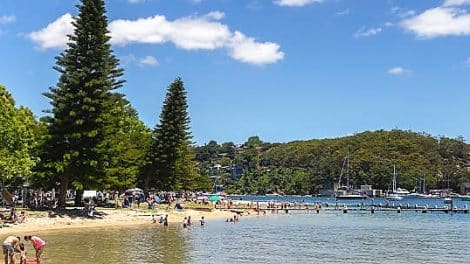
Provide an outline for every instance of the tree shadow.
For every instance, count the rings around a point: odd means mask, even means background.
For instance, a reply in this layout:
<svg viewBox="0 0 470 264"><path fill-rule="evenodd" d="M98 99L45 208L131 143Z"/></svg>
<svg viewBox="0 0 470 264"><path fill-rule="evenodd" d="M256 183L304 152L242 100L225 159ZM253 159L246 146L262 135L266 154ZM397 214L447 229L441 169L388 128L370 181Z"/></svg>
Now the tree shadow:
<svg viewBox="0 0 470 264"><path fill-rule="evenodd" d="M58 208L48 212L48 217L51 218L60 218L69 217L72 219L80 218L83 219L103 219L107 214L103 212L94 210L93 209L92 213L89 211L81 208L63 209L58 209Z"/></svg>

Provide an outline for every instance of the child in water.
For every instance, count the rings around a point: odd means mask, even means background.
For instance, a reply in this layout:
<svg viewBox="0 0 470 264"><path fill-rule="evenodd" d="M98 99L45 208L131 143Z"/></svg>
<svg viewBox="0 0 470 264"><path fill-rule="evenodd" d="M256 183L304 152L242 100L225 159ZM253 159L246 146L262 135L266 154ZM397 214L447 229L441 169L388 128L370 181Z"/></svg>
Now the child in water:
<svg viewBox="0 0 470 264"><path fill-rule="evenodd" d="M24 243L20 243L19 245L20 251L20 264L26 264L27 262L26 251L24 245Z"/></svg>

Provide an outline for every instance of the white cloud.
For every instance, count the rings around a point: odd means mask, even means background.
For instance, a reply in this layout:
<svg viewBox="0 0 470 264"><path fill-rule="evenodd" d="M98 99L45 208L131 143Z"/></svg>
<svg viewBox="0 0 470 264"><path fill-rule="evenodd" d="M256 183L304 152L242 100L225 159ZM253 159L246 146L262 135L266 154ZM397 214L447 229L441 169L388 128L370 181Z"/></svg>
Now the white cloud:
<svg viewBox="0 0 470 264"><path fill-rule="evenodd" d="M388 74L395 75L401 75L408 74L410 71L402 67L397 66L397 67L390 68L387 72Z"/></svg>
<svg viewBox="0 0 470 264"><path fill-rule="evenodd" d="M133 20L118 19L109 23L108 29L110 33L112 44L123 46L135 43L157 44L172 43L177 47L186 50L208 50L223 49L227 50L230 56L235 59L243 62L258 65L273 63L281 60L284 56L278 44L270 42L258 42L254 38L245 36L242 32L232 32L227 25L221 23L220 21L224 16L223 12L216 11L200 16L194 16L184 17L171 21L166 19L166 17L161 15ZM30 33L29 38L38 44L39 47L44 49L51 48L62 48L66 46L67 40L66 34L73 34L73 27L71 23L73 19L70 14L65 14L47 26L46 28Z"/></svg>
<svg viewBox="0 0 470 264"><path fill-rule="evenodd" d="M73 19L72 14L66 13L53 22L49 24L44 28L38 31L34 31L28 35L30 39L39 44L39 47L43 49L54 48L61 48L65 47L68 40L67 35L73 33L73 27L72 23Z"/></svg>
<svg viewBox="0 0 470 264"><path fill-rule="evenodd" d="M143 2L146 0L128 0L129 3L134 4Z"/></svg>
<svg viewBox="0 0 470 264"><path fill-rule="evenodd" d="M243 33L236 31L233 36L229 44L229 52L231 57L237 60L248 63L259 65L270 63L274 63L284 58L284 53L279 50L280 46L278 44L270 42L262 42L264 43L257 42L252 38L246 37Z"/></svg>
<svg viewBox="0 0 470 264"><path fill-rule="evenodd" d="M446 0L443 5L446 6L457 6L461 5L470 4L470 0Z"/></svg>
<svg viewBox="0 0 470 264"><path fill-rule="evenodd" d="M219 20L223 19L225 17L225 13L218 11L214 11L210 12L204 16L204 17L208 19Z"/></svg>
<svg viewBox="0 0 470 264"><path fill-rule="evenodd" d="M319 3L324 1L322 0L275 0L274 3L280 6L297 7L306 6L304 5L315 3Z"/></svg>
<svg viewBox="0 0 470 264"><path fill-rule="evenodd" d="M5 24L12 23L16 21L16 17L12 15L4 15L0 16L0 24Z"/></svg>
<svg viewBox="0 0 470 264"><path fill-rule="evenodd" d="M405 8L397 7L399 6L395 6L391 8L391 12L401 19L403 19L414 15L417 13L413 10L410 10Z"/></svg>
<svg viewBox="0 0 470 264"><path fill-rule="evenodd" d="M198 4L202 2L204 0L189 0L190 2L194 4Z"/></svg>
<svg viewBox="0 0 470 264"><path fill-rule="evenodd" d="M371 28L367 29L363 27L364 28L359 29L355 34L355 37L368 37L376 35L383 31L381 27Z"/></svg>
<svg viewBox="0 0 470 264"><path fill-rule="evenodd" d="M139 65L144 66L158 66L159 64L158 60L154 57L149 55L144 57L140 59L139 60Z"/></svg>
<svg viewBox="0 0 470 264"><path fill-rule="evenodd" d="M413 33L420 38L429 38L452 35L457 36L466 35L470 35L470 14L467 14L465 10L452 7L437 7L426 10L422 13L408 19L401 21L400 25L406 30Z"/></svg>
<svg viewBox="0 0 470 264"><path fill-rule="evenodd" d="M228 39L231 37L231 32L227 26L215 20L221 16L218 16L213 12L201 17L185 17L172 21L167 20L165 16L158 15L156 16L134 20L123 20L121 19L112 21L109 25L112 44L122 45L126 45L130 43L139 43L158 44L168 42L172 42L178 47L187 50L194 50L203 49L212 50L223 47Z"/></svg>

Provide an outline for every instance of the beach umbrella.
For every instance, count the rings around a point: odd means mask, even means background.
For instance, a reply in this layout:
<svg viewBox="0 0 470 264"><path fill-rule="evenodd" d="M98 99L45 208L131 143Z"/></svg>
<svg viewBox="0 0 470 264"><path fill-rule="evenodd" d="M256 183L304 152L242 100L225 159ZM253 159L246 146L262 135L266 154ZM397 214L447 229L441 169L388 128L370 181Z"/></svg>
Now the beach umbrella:
<svg viewBox="0 0 470 264"><path fill-rule="evenodd" d="M216 195L211 195L213 196L209 196L209 200L213 202L219 201L221 199L220 196Z"/></svg>
<svg viewBox="0 0 470 264"><path fill-rule="evenodd" d="M130 189L127 189L126 192L143 192L143 190L139 188L134 188Z"/></svg>

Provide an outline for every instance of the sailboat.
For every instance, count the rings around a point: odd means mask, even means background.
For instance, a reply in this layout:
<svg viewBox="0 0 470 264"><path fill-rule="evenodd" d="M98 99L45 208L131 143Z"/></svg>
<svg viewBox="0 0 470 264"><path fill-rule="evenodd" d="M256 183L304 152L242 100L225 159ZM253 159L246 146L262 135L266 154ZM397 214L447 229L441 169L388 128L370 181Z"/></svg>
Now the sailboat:
<svg viewBox="0 0 470 264"><path fill-rule="evenodd" d="M387 201L388 200L398 201L403 200L404 197L410 194L410 193L408 190L400 188L397 188L397 176L395 164L393 168L392 187L392 193L387 197Z"/></svg>
<svg viewBox="0 0 470 264"><path fill-rule="evenodd" d="M349 181L349 151L343 161L343 164L335 193L335 198L338 200L351 200L364 199L367 197L366 196L359 193L355 193ZM342 182L343 171L346 178L346 185L342 185L341 186Z"/></svg>

